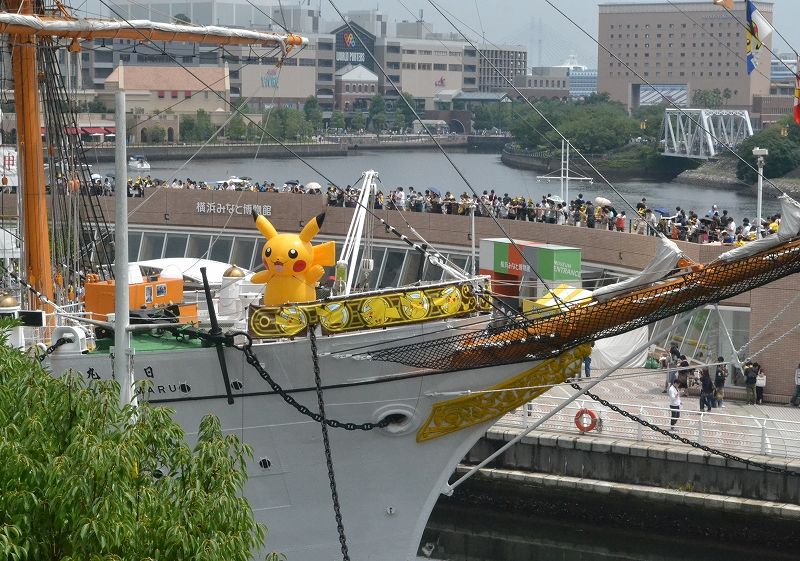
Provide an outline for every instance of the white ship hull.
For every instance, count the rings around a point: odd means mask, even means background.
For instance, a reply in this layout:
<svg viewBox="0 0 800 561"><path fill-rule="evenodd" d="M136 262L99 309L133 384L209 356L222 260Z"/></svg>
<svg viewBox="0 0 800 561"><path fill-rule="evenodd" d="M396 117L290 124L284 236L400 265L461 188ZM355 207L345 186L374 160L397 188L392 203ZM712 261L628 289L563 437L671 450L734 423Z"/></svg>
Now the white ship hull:
<svg viewBox="0 0 800 561"><path fill-rule="evenodd" d="M370 431L329 430L334 468L351 559L389 561L415 559L421 535L441 489L456 466L492 421L484 422L427 442L416 442L417 429L426 421L434 403L450 398L430 394L486 388L532 367L530 363L438 374L427 373L392 363L364 361L330 355L379 341L384 345L425 331L427 338L454 334L444 326L475 328L476 317L447 322L434 322L384 330L317 338L327 418L358 423L378 421L391 412L409 416L409 421L400 429L377 429ZM248 464L249 478L245 492L257 517L269 530L264 550L287 553L289 561L314 561L337 558L341 553L334 516L320 425L286 404L234 348L225 350L236 402L229 406L214 349L142 352L135 355L136 379L150 379L149 401L176 409L176 419L189 431L196 431L202 417L210 412L220 417L225 430L234 433L254 448L254 457ZM318 411L309 339L305 338L256 346L257 356L276 382L313 411ZM51 361L55 372L71 367L88 373L89 377L109 378L112 363L107 355L66 355L56 352ZM258 465L263 458L269 461L268 469Z"/></svg>

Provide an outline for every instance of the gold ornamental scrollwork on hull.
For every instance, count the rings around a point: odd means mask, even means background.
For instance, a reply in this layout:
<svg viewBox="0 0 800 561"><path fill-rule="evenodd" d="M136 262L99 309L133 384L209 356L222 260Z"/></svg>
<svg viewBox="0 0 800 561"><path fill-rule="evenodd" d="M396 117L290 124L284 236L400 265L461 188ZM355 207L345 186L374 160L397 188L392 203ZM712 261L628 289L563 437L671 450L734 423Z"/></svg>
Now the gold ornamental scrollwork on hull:
<svg viewBox="0 0 800 561"><path fill-rule="evenodd" d="M276 338L300 336L304 335L309 325L320 324L324 334L331 334L386 327L456 317L472 313L492 310L489 301L476 295L472 283L459 282L420 288L416 287L388 292L374 292L353 297L303 304L292 304L276 307L250 305L247 329L253 338Z"/></svg>
<svg viewBox="0 0 800 561"><path fill-rule="evenodd" d="M565 352L554 358L541 362L535 366L511 378L474 395L466 395L439 402L433 405L430 415L417 433L417 443L438 438L465 428L491 420L511 411L534 399L549 389L550 385L558 384L580 373L584 358L591 353L591 345L582 345Z"/></svg>

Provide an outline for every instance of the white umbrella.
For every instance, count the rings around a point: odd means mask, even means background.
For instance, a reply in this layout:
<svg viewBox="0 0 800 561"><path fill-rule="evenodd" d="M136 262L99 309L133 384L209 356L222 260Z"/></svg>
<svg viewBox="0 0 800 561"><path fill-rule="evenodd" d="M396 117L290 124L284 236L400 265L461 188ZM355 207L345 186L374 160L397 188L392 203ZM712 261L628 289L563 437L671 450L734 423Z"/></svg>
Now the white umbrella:
<svg viewBox="0 0 800 561"><path fill-rule="evenodd" d="M101 180L103 179L102 175L101 175L97 173L93 173L92 175L91 173L91 179L94 180Z"/></svg>
<svg viewBox="0 0 800 561"><path fill-rule="evenodd" d="M603 197L597 196L594 201L595 206L611 206L611 201Z"/></svg>
<svg viewBox="0 0 800 561"><path fill-rule="evenodd" d="M552 201L552 202L557 204L559 203L563 203L564 201L561 196L556 195L552 195L552 196L547 197L547 200Z"/></svg>
<svg viewBox="0 0 800 561"><path fill-rule="evenodd" d="M321 191L321 186L319 183L315 182L310 182L306 184L306 191Z"/></svg>

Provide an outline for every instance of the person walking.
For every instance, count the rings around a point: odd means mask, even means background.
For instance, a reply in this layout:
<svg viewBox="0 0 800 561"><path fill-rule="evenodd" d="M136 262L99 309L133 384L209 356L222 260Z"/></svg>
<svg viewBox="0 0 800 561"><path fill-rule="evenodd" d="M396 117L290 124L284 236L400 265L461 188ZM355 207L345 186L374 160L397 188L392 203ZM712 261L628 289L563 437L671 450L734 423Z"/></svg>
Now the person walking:
<svg viewBox="0 0 800 561"><path fill-rule="evenodd" d="M668 396L671 404L669 405L671 414L670 427L670 431L673 432L676 430L676 424L680 416L680 409L681 403L679 387L680 383L677 377L673 382L668 391Z"/></svg>
<svg viewBox="0 0 800 561"><path fill-rule="evenodd" d="M756 396L755 389L756 385L757 371L755 365L748 361L744 366L745 387L746 387L747 404L750 405L755 404L756 400Z"/></svg>
<svg viewBox="0 0 800 561"><path fill-rule="evenodd" d="M795 390L794 394L790 400L790 404L796 407L800 405L800 365L799 363L795 373Z"/></svg>
<svg viewBox="0 0 800 561"><path fill-rule="evenodd" d="M700 393L700 399L699 403L701 413L705 408L709 413L712 408L714 386L710 376L709 369L706 367L702 369L700 381L701 386Z"/></svg>
<svg viewBox="0 0 800 561"><path fill-rule="evenodd" d="M724 408L724 387L726 379L728 375L727 365L723 363L724 358L720 356L717 359L717 363L714 382L714 403L716 407Z"/></svg>
<svg viewBox="0 0 800 561"><path fill-rule="evenodd" d="M584 374L586 378L590 378L591 376L591 364L592 360L591 357L591 353L584 358ZM592 342L590 347L594 348L595 344Z"/></svg>
<svg viewBox="0 0 800 561"><path fill-rule="evenodd" d="M756 383L755 381L756 399L756 404L762 404L763 398L764 389L766 385L767 381L766 375L764 371L758 362L753 365L757 368Z"/></svg>
<svg viewBox="0 0 800 561"><path fill-rule="evenodd" d="M662 393L667 393L669 387L672 382L673 376L673 372L670 367L669 362L667 355L662 355L659 359L659 367L665 375L665 384Z"/></svg>

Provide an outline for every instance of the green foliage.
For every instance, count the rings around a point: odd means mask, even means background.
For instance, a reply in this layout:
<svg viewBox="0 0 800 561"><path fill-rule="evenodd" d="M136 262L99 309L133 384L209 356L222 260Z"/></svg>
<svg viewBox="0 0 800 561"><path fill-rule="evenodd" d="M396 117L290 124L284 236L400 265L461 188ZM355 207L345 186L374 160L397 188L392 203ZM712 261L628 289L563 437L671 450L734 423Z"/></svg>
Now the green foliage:
<svg viewBox="0 0 800 561"><path fill-rule="evenodd" d="M363 113L355 113L351 120L351 128L357 131L360 131L366 128L366 119Z"/></svg>
<svg viewBox="0 0 800 561"><path fill-rule="evenodd" d="M346 125L343 113L339 111L333 111L329 124L330 128L339 129L345 129Z"/></svg>
<svg viewBox="0 0 800 561"><path fill-rule="evenodd" d="M245 561L262 545L266 529L255 521L252 510L241 494L246 478L246 461L253 453L232 434L224 435L218 418L209 415L201 421L194 449L186 444L184 431L172 418L172 410L148 406L119 408L119 384L108 381L86 382L82 373L69 372L55 379L34 360L5 344L5 326L0 337L0 535L0 557L14 561L81 560L135 561L152 559L215 561L223 559Z"/></svg>
<svg viewBox="0 0 800 561"><path fill-rule="evenodd" d="M173 20L177 23L182 24L191 24L191 20L188 15L187 15L183 13L179 13L173 16Z"/></svg>
<svg viewBox="0 0 800 561"><path fill-rule="evenodd" d="M380 94L376 94L370 98L369 103L369 113L370 117L374 116L374 115L386 112L386 106L384 98Z"/></svg>
<svg viewBox="0 0 800 561"><path fill-rule="evenodd" d="M215 133L217 128L211 121L210 115L204 109L198 109L196 113L196 132L197 136L196 140L201 141L205 141L211 138L211 136Z"/></svg>
<svg viewBox="0 0 800 561"><path fill-rule="evenodd" d="M568 122L563 123L560 130L578 149L586 153L601 153L626 145L639 128L637 124L625 114L620 114L612 107L597 104L589 106L574 115Z"/></svg>
<svg viewBox="0 0 800 561"><path fill-rule="evenodd" d="M515 120L515 116L519 115L520 111L524 111L523 107L527 108L527 104L520 102L506 103L480 105L476 107L473 113L473 128L476 130L489 130L493 128L504 130L509 130L513 127Z"/></svg>
<svg viewBox="0 0 800 561"><path fill-rule="evenodd" d="M400 93L405 100L401 99L397 99L395 103L396 104L395 111L395 118L401 115L406 127L416 119L414 112L409 108L408 103L411 107L416 108L416 102L414 96L407 92Z"/></svg>
<svg viewBox="0 0 800 561"><path fill-rule="evenodd" d="M273 108L270 113L265 113L262 118L262 125L269 134L282 141L287 141L291 142L301 140L310 136L314 131L313 126L306 120L302 111L296 109L282 108Z"/></svg>
<svg viewBox="0 0 800 561"><path fill-rule="evenodd" d="M228 123L225 130L225 135L228 140L243 140L247 133L247 128L245 124L244 119L237 109L237 112Z"/></svg>
<svg viewBox="0 0 800 561"><path fill-rule="evenodd" d="M652 105L640 106L632 111L632 116L639 124L640 130L639 134L643 136L656 138L660 136L665 110L670 106L666 102L658 105ZM641 123L646 124L642 130Z"/></svg>
<svg viewBox="0 0 800 561"><path fill-rule="evenodd" d="M368 123L378 134L384 127L387 119L386 114L386 105L383 96L376 94L369 100L369 114Z"/></svg>
<svg viewBox="0 0 800 561"><path fill-rule="evenodd" d="M407 122L406 122L404 113L399 112L395 114L393 128L398 131L402 131L407 126Z"/></svg>
<svg viewBox="0 0 800 561"><path fill-rule="evenodd" d="M77 109L79 112L100 113L113 113L115 108L110 108L106 107L104 103L97 99L87 102L81 102L77 104Z"/></svg>
<svg viewBox="0 0 800 561"><path fill-rule="evenodd" d="M715 88L714 90L695 90L692 96L692 107L697 108L720 108L723 104L723 95L719 88ZM727 99L730 99L730 90L727 91L729 95Z"/></svg>
<svg viewBox="0 0 800 561"><path fill-rule="evenodd" d="M378 113L371 116L371 124L373 129L376 133L380 133L384 129L387 118L385 113Z"/></svg>
<svg viewBox="0 0 800 561"><path fill-rule="evenodd" d="M743 142L737 151L738 155L752 166L757 169L757 158L752 154L752 150L757 147L769 149L769 155L765 157L764 176L768 178L780 177L796 168L800 163L800 129L790 117L778 123L761 131ZM740 160L737 164L736 172L737 178L751 184L757 181L757 172ZM780 133L781 127L787 127L789 136L783 137Z"/></svg>
<svg viewBox="0 0 800 561"><path fill-rule="evenodd" d="M166 137L166 131L160 124L154 124L147 132L147 138L150 143L162 143Z"/></svg>
<svg viewBox="0 0 800 561"><path fill-rule="evenodd" d="M196 118L193 116L184 114L180 116L180 140L185 141L191 141L195 140L196 132Z"/></svg>
<svg viewBox="0 0 800 561"><path fill-rule="evenodd" d="M316 97L312 95L305 99L303 110L305 116L305 120L309 122L315 131L320 129L322 124L323 113Z"/></svg>
<svg viewBox="0 0 800 561"><path fill-rule="evenodd" d="M587 153L601 153L617 149L626 145L634 138L640 135L640 120L629 116L624 106L619 103L606 101L607 95L588 96L581 102L566 103L556 100L542 100L536 103L536 108L580 150ZM547 150L560 149L560 138L545 121L542 117L528 107L514 105L512 111L510 129L517 143L527 148L537 150ZM650 119L648 119L648 130L650 127Z"/></svg>
<svg viewBox="0 0 800 561"><path fill-rule="evenodd" d="M203 142L209 139L216 130L216 128L211 121L210 116L205 110L198 109L195 116L187 115L181 115L180 120L180 140L190 142Z"/></svg>

